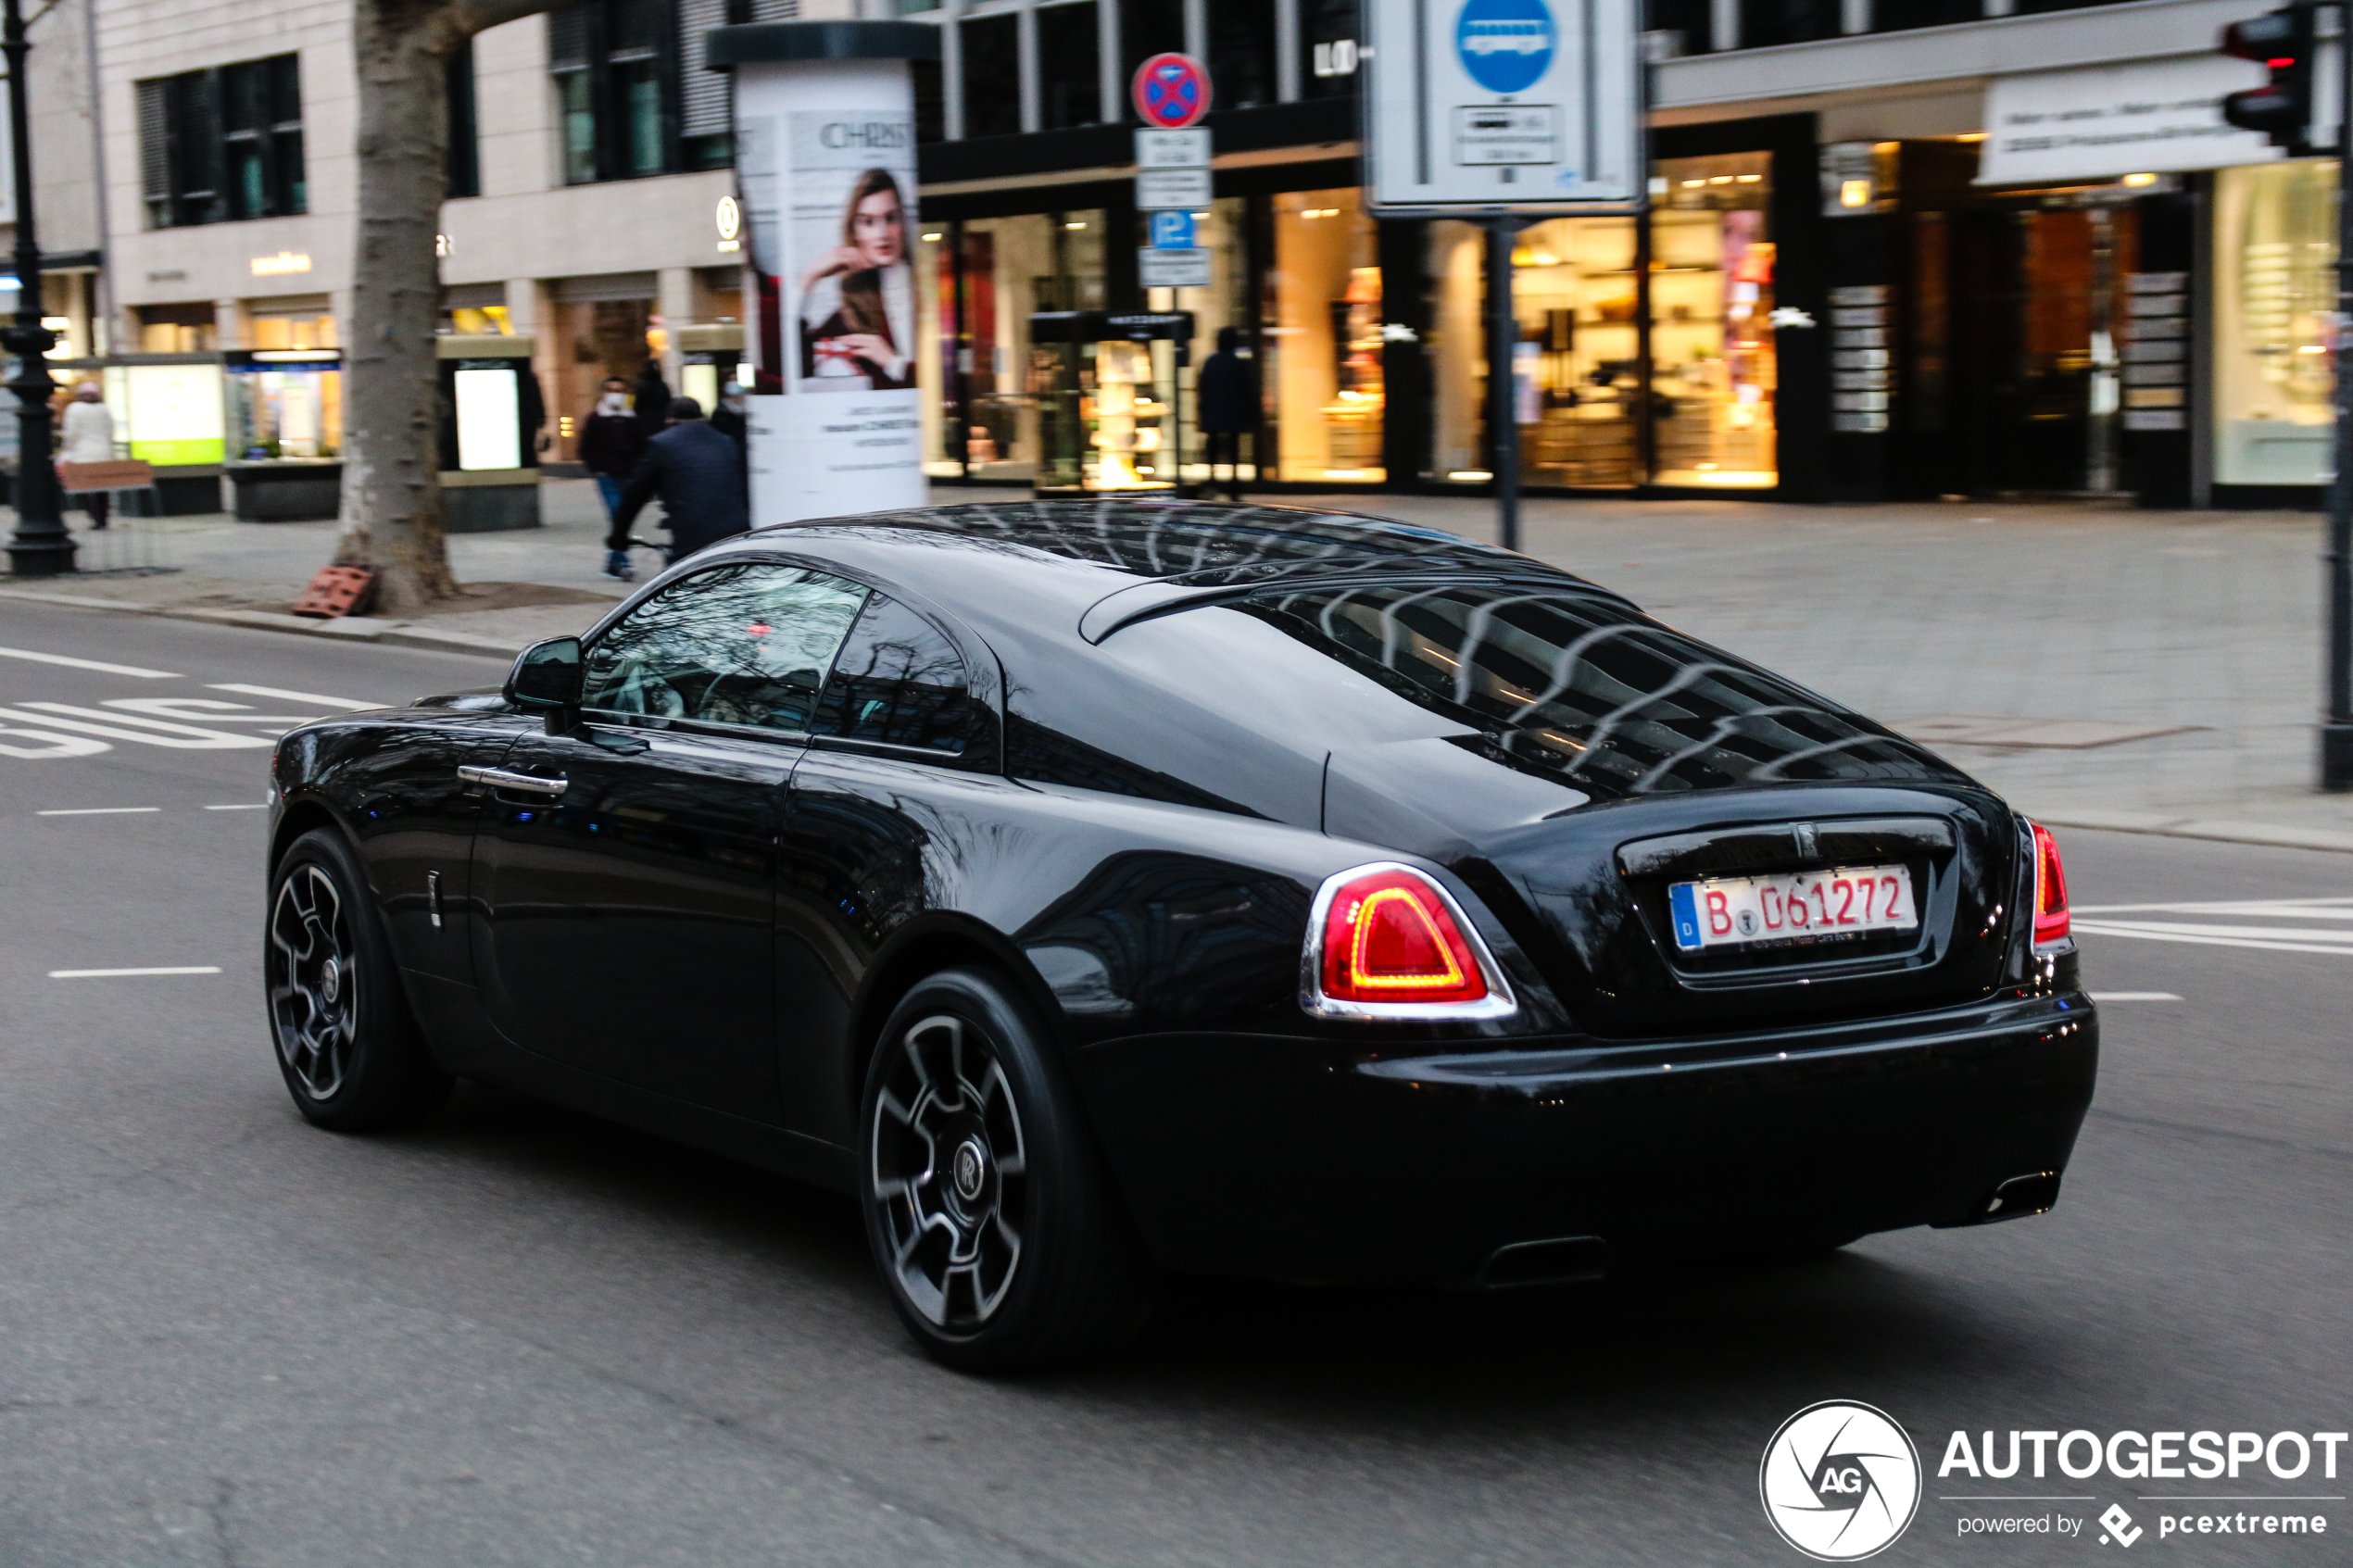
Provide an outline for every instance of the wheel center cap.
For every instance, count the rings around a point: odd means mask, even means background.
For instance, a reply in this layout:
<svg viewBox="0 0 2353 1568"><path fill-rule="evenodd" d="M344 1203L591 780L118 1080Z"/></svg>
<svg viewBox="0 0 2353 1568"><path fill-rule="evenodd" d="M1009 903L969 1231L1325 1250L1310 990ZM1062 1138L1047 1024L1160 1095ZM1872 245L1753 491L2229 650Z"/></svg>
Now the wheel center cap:
<svg viewBox="0 0 2353 1568"><path fill-rule="evenodd" d="M339 960L331 956L325 961L321 972L321 989L325 999L332 1003L337 999L340 988L341 970Z"/></svg>
<svg viewBox="0 0 2353 1568"><path fill-rule="evenodd" d="M987 1168L987 1154L977 1139L967 1139L957 1147L952 1157L951 1174L957 1196L968 1202L977 1198L983 1188Z"/></svg>

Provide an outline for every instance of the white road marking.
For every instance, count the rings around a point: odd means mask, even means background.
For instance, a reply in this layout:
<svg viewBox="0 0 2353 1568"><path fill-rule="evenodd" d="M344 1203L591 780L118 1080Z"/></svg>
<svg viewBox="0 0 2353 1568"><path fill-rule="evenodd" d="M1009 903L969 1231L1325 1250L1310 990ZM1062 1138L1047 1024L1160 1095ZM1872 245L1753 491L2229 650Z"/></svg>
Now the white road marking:
<svg viewBox="0 0 2353 1568"><path fill-rule="evenodd" d="M147 679L166 679L182 678L173 672L75 658L33 650L0 647L0 656L60 666Z"/></svg>
<svg viewBox="0 0 2353 1568"><path fill-rule="evenodd" d="M0 755L28 759L41 759L94 755L112 750L107 742L57 734L50 731L0 724L0 735L13 735L19 739L42 743L38 749L0 739Z"/></svg>
<svg viewBox="0 0 2353 1568"><path fill-rule="evenodd" d="M2273 951L2309 953L2353 958L2353 945L2333 945L2319 943L2293 943L2215 935L2189 935L2175 932L2114 927L2079 921L2074 922L2074 930L2086 934L2198 945L2216 946Z"/></svg>
<svg viewBox="0 0 2353 1568"><path fill-rule="evenodd" d="M0 707L0 721L11 721L119 741L133 741L164 747L192 749L269 747L274 743L269 738L211 730L68 704L43 702L25 705L41 711L30 712ZM89 720L107 721L96 724Z"/></svg>
<svg viewBox="0 0 2353 1568"><path fill-rule="evenodd" d="M151 807L126 807L122 808L57 809L38 810L35 815L45 817L119 814L145 814L158 813L163 809Z"/></svg>
<svg viewBox="0 0 2353 1568"><path fill-rule="evenodd" d="M395 706L391 704L358 701L351 699L246 684L223 683L208 684L209 689L262 696L349 711L366 711Z"/></svg>
<svg viewBox="0 0 2353 1568"><path fill-rule="evenodd" d="M49 972L48 978L69 979L216 974L223 972L219 966L180 966L107 969L63 970Z"/></svg>
<svg viewBox="0 0 2353 1568"><path fill-rule="evenodd" d="M102 706L126 712L155 715L170 719L255 724L295 725L309 721L318 715L303 714L264 714L253 712L249 705L194 697L170 698L127 698L107 699Z"/></svg>
<svg viewBox="0 0 2353 1568"><path fill-rule="evenodd" d="M2099 1004L2121 1002L2171 1002L2183 1000L2178 994L2163 992L2089 992L2091 999Z"/></svg>
<svg viewBox="0 0 2353 1568"><path fill-rule="evenodd" d="M2269 951L2299 952L2353 958L2353 931L2343 922L2353 922L2353 897L2199 901L2077 907L2072 912L2072 929L2087 935ZM2120 919L2114 917L2157 914L2204 917L2179 920Z"/></svg>
<svg viewBox="0 0 2353 1568"><path fill-rule="evenodd" d="M238 811L262 809L268 809L268 803L247 803L208 805L202 809L208 811Z"/></svg>
<svg viewBox="0 0 2353 1568"><path fill-rule="evenodd" d="M2353 897L2332 897L2312 898L2158 903L2103 906L2074 906L2073 914L2098 916L2138 912L2204 913L2241 915L2252 918L2294 918L2353 920Z"/></svg>

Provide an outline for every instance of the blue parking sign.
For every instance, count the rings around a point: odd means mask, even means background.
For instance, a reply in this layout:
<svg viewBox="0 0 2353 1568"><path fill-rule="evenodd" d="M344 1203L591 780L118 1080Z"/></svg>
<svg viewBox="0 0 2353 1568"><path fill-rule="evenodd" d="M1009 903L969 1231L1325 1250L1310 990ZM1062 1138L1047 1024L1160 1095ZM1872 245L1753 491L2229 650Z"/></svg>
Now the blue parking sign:
<svg viewBox="0 0 2353 1568"><path fill-rule="evenodd" d="M1155 210L1149 213L1150 226L1150 244L1154 249L1191 249L1195 247L1195 232L1193 213L1186 210Z"/></svg>

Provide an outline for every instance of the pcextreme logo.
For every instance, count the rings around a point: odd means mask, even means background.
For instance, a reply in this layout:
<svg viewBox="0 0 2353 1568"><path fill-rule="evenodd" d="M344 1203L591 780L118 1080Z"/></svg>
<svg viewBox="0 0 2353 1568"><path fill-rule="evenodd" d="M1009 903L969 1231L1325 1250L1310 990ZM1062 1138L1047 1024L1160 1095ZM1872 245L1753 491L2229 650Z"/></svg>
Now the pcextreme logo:
<svg viewBox="0 0 2353 1568"><path fill-rule="evenodd" d="M1875 1406L1831 1399L1807 1407L1786 1420L1768 1442L1759 1470L1759 1488L1765 1511L1774 1528L1792 1548L1817 1561L1844 1562L1869 1558L1899 1539L1912 1522L1920 1501L1922 1468L1916 1446L1901 1425Z"/></svg>

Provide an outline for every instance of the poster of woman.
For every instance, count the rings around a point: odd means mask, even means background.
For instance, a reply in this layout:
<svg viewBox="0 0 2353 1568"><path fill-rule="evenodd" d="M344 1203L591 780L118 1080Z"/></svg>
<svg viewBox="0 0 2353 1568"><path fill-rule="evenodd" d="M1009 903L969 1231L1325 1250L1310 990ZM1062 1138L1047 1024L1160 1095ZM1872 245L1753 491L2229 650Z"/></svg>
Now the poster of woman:
<svg viewBox="0 0 2353 1568"><path fill-rule="evenodd" d="M837 243L819 252L799 281L800 391L890 390L913 386L916 320L914 281L909 258L909 219L900 180L888 168L870 167L858 172L840 210Z"/></svg>

